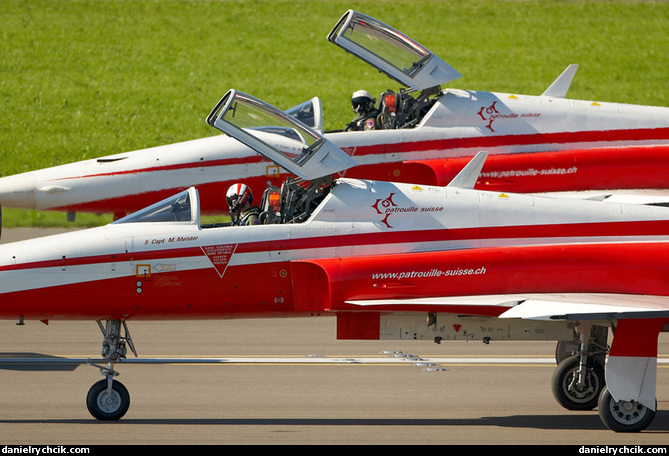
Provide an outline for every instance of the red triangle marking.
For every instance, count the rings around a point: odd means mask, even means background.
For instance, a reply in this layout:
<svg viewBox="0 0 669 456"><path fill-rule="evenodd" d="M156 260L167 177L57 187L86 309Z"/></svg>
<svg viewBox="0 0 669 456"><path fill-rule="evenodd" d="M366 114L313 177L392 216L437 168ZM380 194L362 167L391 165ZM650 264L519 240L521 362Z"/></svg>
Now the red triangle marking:
<svg viewBox="0 0 669 456"><path fill-rule="evenodd" d="M217 245L200 247L202 250L209 259L221 278L222 278L224 274L230 259L236 250L237 244L225 244L223 245Z"/></svg>

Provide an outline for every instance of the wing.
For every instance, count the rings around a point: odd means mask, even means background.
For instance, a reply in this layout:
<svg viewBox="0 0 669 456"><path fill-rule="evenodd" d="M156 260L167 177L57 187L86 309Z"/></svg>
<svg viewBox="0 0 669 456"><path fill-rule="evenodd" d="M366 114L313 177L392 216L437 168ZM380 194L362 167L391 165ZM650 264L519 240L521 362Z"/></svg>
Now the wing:
<svg viewBox="0 0 669 456"><path fill-rule="evenodd" d="M356 300L346 301L347 304L370 310L382 307L386 310L407 311L430 306L435 312L460 313L467 308L476 309L491 309L486 315L502 318L515 318L537 320L616 320L634 318L669 318L669 296L659 296L620 294L582 293L543 294L491 295L417 298L406 299Z"/></svg>
<svg viewBox="0 0 669 456"><path fill-rule="evenodd" d="M594 321L615 326L613 338L606 367L606 382L611 395L617 401L636 401L655 411L658 335L669 328L669 297L652 295L566 293L562 294L495 295L384 300L354 300L346 303L361 309L403 312L428 308L433 312L456 313L467 311L474 315L486 315L503 319L542 321L577 321L581 322Z"/></svg>

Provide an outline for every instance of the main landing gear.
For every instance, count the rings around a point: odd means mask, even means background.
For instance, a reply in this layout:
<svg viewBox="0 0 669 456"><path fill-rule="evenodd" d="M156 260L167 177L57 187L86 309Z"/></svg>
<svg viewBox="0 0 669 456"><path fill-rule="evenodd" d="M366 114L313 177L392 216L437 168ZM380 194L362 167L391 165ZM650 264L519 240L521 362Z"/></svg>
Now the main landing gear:
<svg viewBox="0 0 669 456"><path fill-rule="evenodd" d="M568 410L592 410L598 406L599 397L605 386L605 359L607 351L607 328L585 324L581 324L575 328L579 338L578 342L566 341L559 342L556 351L556 359L558 366L552 377L552 392L558 403Z"/></svg>
<svg viewBox="0 0 669 456"><path fill-rule="evenodd" d="M86 401L88 409L92 416L99 420L113 421L122 418L128 410L130 402L129 393L123 384L113 379L120 374L114 368L114 364L125 358L127 353L126 342L136 357L137 354L131 339L125 322L118 320L107 321L105 325L98 320L98 324L104 336L102 355L103 359L89 361L89 363L99 368L102 375L106 378L95 383L88 392ZM94 362L106 362L107 366L99 366Z"/></svg>
<svg viewBox="0 0 669 456"><path fill-rule="evenodd" d="M655 411L635 401L615 401L608 390L609 389L605 387L599 399L598 409L601 419L608 428L616 432L639 432L646 428L653 420L655 416Z"/></svg>
<svg viewBox="0 0 669 456"><path fill-rule="evenodd" d="M602 422L610 429L616 432L641 432L654 420L655 411L635 401L615 401L606 386L604 366L608 350L607 341L608 332L607 327L581 324L575 328L580 339L576 341L560 341L556 349L556 359L558 366L553 375L551 384L554 397L560 405L569 410L591 410L597 408Z"/></svg>

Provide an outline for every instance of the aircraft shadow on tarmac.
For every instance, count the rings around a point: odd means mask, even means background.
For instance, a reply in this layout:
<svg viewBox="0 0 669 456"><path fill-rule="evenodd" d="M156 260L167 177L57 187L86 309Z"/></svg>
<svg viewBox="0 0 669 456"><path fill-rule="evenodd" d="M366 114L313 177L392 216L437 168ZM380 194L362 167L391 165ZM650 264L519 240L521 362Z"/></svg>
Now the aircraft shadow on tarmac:
<svg viewBox="0 0 669 456"><path fill-rule="evenodd" d="M55 356L36 353L17 352L13 353L9 352L2 352L0 355L0 370L37 371L72 371L82 364L80 363L69 363L63 358ZM38 359L47 359L50 361L46 363L37 362ZM20 362L14 363L10 362L13 358ZM36 361L36 362L29 362L31 359Z"/></svg>
<svg viewBox="0 0 669 456"><path fill-rule="evenodd" d="M519 415L473 418L416 419L412 418L394 418L390 419L376 418L329 418L325 419L299 418L235 418L139 419L125 418L119 423L131 425L189 425L244 426L384 426L392 427L399 426L416 426L425 427L434 426L463 427L483 427L522 428L546 430L606 430L597 413L590 415L571 415L567 414L551 415ZM55 419L51 420L37 419L27 419L9 420L0 420L0 424L34 424L38 423L71 424L99 423L91 419ZM655 420L644 432L649 433L669 433L669 411L658 411Z"/></svg>

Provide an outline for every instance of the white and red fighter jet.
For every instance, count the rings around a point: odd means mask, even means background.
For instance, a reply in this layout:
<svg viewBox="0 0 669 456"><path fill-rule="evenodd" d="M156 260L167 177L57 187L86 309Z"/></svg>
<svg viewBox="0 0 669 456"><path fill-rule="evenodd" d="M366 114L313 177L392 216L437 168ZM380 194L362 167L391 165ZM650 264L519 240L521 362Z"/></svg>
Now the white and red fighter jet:
<svg viewBox="0 0 669 456"><path fill-rule="evenodd" d="M461 76L455 69L414 40L382 22L355 11L347 11L328 36L328 40L383 72L401 85L400 91L380 93L372 114L360 114L371 123L372 129L325 132L324 137L356 159L357 166L346 170L347 177L442 186L447 184L480 149L490 153L475 188L515 192L592 192L586 196L601 198L643 190L644 202L656 198L666 203L669 172L669 108L566 99L566 95L577 67L572 65L540 96L440 88ZM278 186L290 173L232 138L217 136L108 156L0 178L0 204L6 207L75 212L114 213L118 218L195 185L200 193L200 209L203 214L217 214L228 210L224 195L229 185L242 180L260 195L269 184ZM287 111L314 129L323 131L321 103L317 97Z"/></svg>
<svg viewBox="0 0 669 456"><path fill-rule="evenodd" d="M331 177L356 165L352 158L312 128L257 99L231 89L207 118L210 124L298 176L264 193L259 224L247 226L202 225L198 192L194 187L103 227L0 245L0 318L19 320L97 320L104 335L102 358L82 361L100 365L106 378L93 385L86 400L93 417L106 420L120 419L129 407L129 391L116 379L115 365L125 362L128 348L135 350L127 328L134 320L225 319L276 316L337 316L337 338L436 340L558 340L558 365L552 387L557 401L568 409L598 409L604 423L614 431L642 431L654 418L658 336L669 324L669 296L667 256L669 252L669 209L656 206L549 197L473 189L487 154L479 153L446 187ZM609 329L615 332L609 348Z"/></svg>

